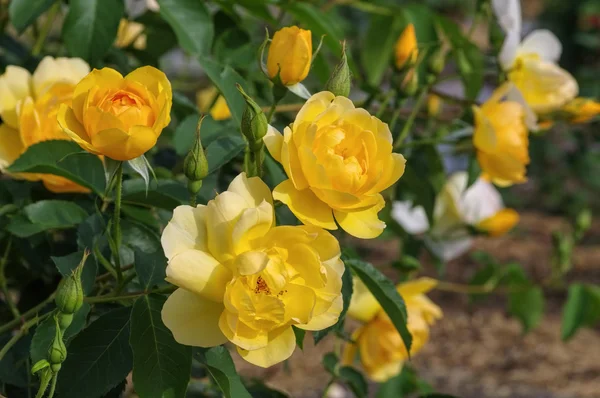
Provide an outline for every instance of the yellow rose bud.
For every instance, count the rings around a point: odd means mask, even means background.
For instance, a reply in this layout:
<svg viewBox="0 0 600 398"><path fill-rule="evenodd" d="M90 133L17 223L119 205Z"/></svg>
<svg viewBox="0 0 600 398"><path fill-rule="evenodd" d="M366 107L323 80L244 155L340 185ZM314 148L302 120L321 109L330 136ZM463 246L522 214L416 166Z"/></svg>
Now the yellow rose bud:
<svg viewBox="0 0 600 398"><path fill-rule="evenodd" d="M133 48L137 50L142 50L146 49L147 36L143 32L145 28L143 24L122 18L120 22L117 34L117 37L114 44L116 48L125 48L133 45Z"/></svg>
<svg viewBox="0 0 600 398"><path fill-rule="evenodd" d="M571 101L564 106L562 110L569 114L569 122L576 124L581 123L585 123L591 120L599 114L600 114L600 103L591 99L579 97Z"/></svg>
<svg viewBox="0 0 600 398"><path fill-rule="evenodd" d="M400 154L392 153L392 135L387 125L363 109L355 108L351 100L345 97L335 97L331 92L320 92L309 99L299 112L293 124L285 128L283 135L271 127L264 138L265 143L273 158L282 164L289 179L284 181L275 188L273 194L274 198L287 204L290 209L303 223L329 229L337 229L336 220L344 230L354 236L362 238L374 238L382 233L386 224L378 219L378 212L384 207L385 202L380 192L394 184L403 175L406 159Z"/></svg>
<svg viewBox="0 0 600 398"><path fill-rule="evenodd" d="M442 104L442 101L440 97L436 95L432 94L428 96L427 101L427 108L428 116L431 117L436 117L439 115Z"/></svg>
<svg viewBox="0 0 600 398"><path fill-rule="evenodd" d="M256 177L248 179L243 172L233 180L228 189L206 205L177 207L171 220L163 232L161 241L168 263L166 274L169 282L179 287L167 300L162 310L162 319L179 343L193 346L210 347L229 342L235 344L240 355L249 362L262 367L267 367L287 359L294 352L296 341L292 325L307 330L320 330L332 325L337 321L342 308L341 279L344 269L337 240L329 233L319 228L310 226L276 226L271 193L266 184Z"/></svg>
<svg viewBox="0 0 600 398"><path fill-rule="evenodd" d="M311 31L301 29L295 26L285 27L275 33L268 51L267 66L268 75L273 79L279 74L282 83L287 86L297 84L306 78L309 72L312 60L312 44Z"/></svg>
<svg viewBox="0 0 600 398"><path fill-rule="evenodd" d="M510 84L505 84L496 90L492 96L480 107L474 106L473 111L475 115L475 129L473 137L473 142L477 152L477 158L484 176L498 186L507 186L517 183L524 183L526 179L526 166L530 160L528 152L528 132L525 122L525 108L517 102L509 101L501 101L511 89Z"/></svg>
<svg viewBox="0 0 600 398"><path fill-rule="evenodd" d="M414 26L411 22L404 30L398 39L395 46L395 64L398 69L402 69L406 66L410 66L416 62L418 57L418 53L417 40Z"/></svg>
<svg viewBox="0 0 600 398"><path fill-rule="evenodd" d="M518 213L513 209L506 208L501 210L492 216L481 221L475 226L480 230L486 231L489 235L494 237L504 235L514 227L518 223L520 218Z"/></svg>
<svg viewBox="0 0 600 398"><path fill-rule="evenodd" d="M356 353L360 352L360 361L368 376L376 382L384 382L399 374L404 363L408 358L408 353L400 335L389 318L374 299L366 300L362 295L372 295L366 289L360 288L361 282L355 279L354 284L358 289L358 298L354 292L348 314L366 323L354 333L352 339L356 344L347 344L343 353L342 364L351 365L355 359ZM408 322L407 326L412 336L411 356L419 352L429 338L429 327L438 319L442 317L442 310L426 297L425 293L435 287L437 281L427 278L422 278L396 286L406 304L408 316ZM364 302L372 302L372 306L365 306Z"/></svg>
<svg viewBox="0 0 600 398"><path fill-rule="evenodd" d="M60 128L56 118L60 104L70 104L75 86L90 70L88 65L83 60L76 58L59 58L45 57L40 63L32 76L25 69L14 66L7 67L7 71L0 78L0 114L5 122L0 129L0 170L5 169L29 147L40 142L50 140L71 140ZM80 186L65 178L47 174L38 174L24 173L17 176L31 180L42 180L47 189L57 193L66 192L89 192L89 189Z"/></svg>
<svg viewBox="0 0 600 398"><path fill-rule="evenodd" d="M94 154L103 155L115 160L124 161L133 159L142 155L154 146L164 127L169 124L172 101L171 85L164 73L150 65L136 69L125 77L112 68L95 69L76 86L71 107L63 103L59 110L57 119L65 133L86 150Z"/></svg>
<svg viewBox="0 0 600 398"><path fill-rule="evenodd" d="M232 116L224 96L220 95L216 87L212 86L211 87L198 91L196 95L196 99L198 108L201 113L209 113L213 119L219 121L228 119Z"/></svg>

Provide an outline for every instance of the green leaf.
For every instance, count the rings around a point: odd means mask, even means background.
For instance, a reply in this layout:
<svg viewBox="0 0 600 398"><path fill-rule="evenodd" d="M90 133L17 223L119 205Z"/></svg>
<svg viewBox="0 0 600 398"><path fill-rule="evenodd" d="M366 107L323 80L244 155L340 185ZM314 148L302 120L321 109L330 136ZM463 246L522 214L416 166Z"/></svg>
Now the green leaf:
<svg viewBox="0 0 600 398"><path fill-rule="evenodd" d="M463 34L457 23L443 16L437 15L436 18L437 25L441 28L448 39L452 47L452 54L457 64L462 79L465 86L465 93L468 99L475 99L482 87L484 82L484 56L481 50Z"/></svg>
<svg viewBox="0 0 600 398"><path fill-rule="evenodd" d="M368 385L364 377L360 372L353 368L348 366L344 366L338 370L340 379L347 384L352 391L356 397L366 397L368 393Z"/></svg>
<svg viewBox="0 0 600 398"><path fill-rule="evenodd" d="M468 178L467 185L466 189L467 189L473 185L477 180L481 174L481 169L476 157L477 156L471 156L469 160L468 169Z"/></svg>
<svg viewBox="0 0 600 398"><path fill-rule="evenodd" d="M297 326L292 326L295 336L296 341L296 345L302 350L303 350L303 345L306 332L305 330L295 327Z"/></svg>
<svg viewBox="0 0 600 398"><path fill-rule="evenodd" d="M49 349L55 337L55 329L56 325L53 316L50 316L37 326L31 343L30 350L31 363L35 364L37 362L43 359L47 359ZM74 315L72 322L63 334L64 340L69 340L80 332L85 326L87 318L91 308L89 304L84 303L81 307Z"/></svg>
<svg viewBox="0 0 600 398"><path fill-rule="evenodd" d="M254 379L247 387L248 392L250 393L252 397L259 398L291 398L288 394L282 392L265 385L264 383L259 380Z"/></svg>
<svg viewBox="0 0 600 398"><path fill-rule="evenodd" d="M325 370L331 374L336 376L336 370L339 360L336 354L332 352L329 352L324 355L322 359L322 363Z"/></svg>
<svg viewBox="0 0 600 398"><path fill-rule="evenodd" d="M498 268L495 264L491 263L487 263L475 273L469 281L469 285L476 286L488 286L491 288L497 285L499 276ZM469 301L473 303L483 298L488 294L485 293L478 293L474 294L469 294Z"/></svg>
<svg viewBox="0 0 600 398"><path fill-rule="evenodd" d="M176 342L171 332L163 323L161 317L161 311L166 298L156 295L139 297L134 303L131 314L131 328L130 343L133 354L133 381L136 392L143 398L184 397L190 376L192 357L192 347L182 345Z"/></svg>
<svg viewBox="0 0 600 398"><path fill-rule="evenodd" d="M199 114L195 113L186 117L178 126L174 133L173 142L177 155L185 156L191 148L194 141L196 128L199 118ZM239 132L231 120L225 121L216 121L209 115L204 118L202 125L201 134L202 145L205 149L213 142L220 137L234 135L239 136Z"/></svg>
<svg viewBox="0 0 600 398"><path fill-rule="evenodd" d="M525 332L532 330L539 322L543 316L544 306L544 298L542 288L532 286L510 293L509 298L509 312L514 316L518 318L522 324Z"/></svg>
<svg viewBox="0 0 600 398"><path fill-rule="evenodd" d="M62 38L71 56L83 58L91 64L96 65L102 58L115 41L120 21L124 13L124 5L122 1L116 0L71 0L68 13L65 19L62 31Z"/></svg>
<svg viewBox="0 0 600 398"><path fill-rule="evenodd" d="M7 230L18 237L28 237L37 233L52 229L64 229L73 227L85 220L88 216L85 210L73 202L58 200L44 200L26 206L23 210L24 216L12 217L7 227Z"/></svg>
<svg viewBox="0 0 600 398"><path fill-rule="evenodd" d="M132 353L129 343L131 308L124 307L107 312L102 315L73 339L69 345L67 358L62 366L58 380L57 395L63 398L78 398L82 397L93 398L99 397L106 393L123 380L132 369Z"/></svg>
<svg viewBox="0 0 600 398"><path fill-rule="evenodd" d="M145 184L146 191L147 193L150 181L150 175L151 167L148 162L148 161L144 155L140 155L142 156L130 160L126 162L135 172L141 176Z"/></svg>
<svg viewBox="0 0 600 398"><path fill-rule="evenodd" d="M379 86L384 74L390 67L390 62L394 53L394 46L398 38L406 25L405 19L399 14L393 16L387 15L378 15L374 14L370 16L368 31L366 33L360 54L361 56L361 62L370 86L375 87Z"/></svg>
<svg viewBox="0 0 600 398"><path fill-rule="evenodd" d="M577 330L581 327L591 327L596 325L600 320L600 287L591 285L575 283L569 286L568 296L563 308L561 331L561 336L563 340L567 340L574 336Z"/></svg>
<svg viewBox="0 0 600 398"><path fill-rule="evenodd" d="M369 263L355 259L350 259L345 262L364 283L380 304L398 331L409 353L412 343L412 337L407 327L407 316L406 307L403 299L396 289L392 281Z"/></svg>
<svg viewBox="0 0 600 398"><path fill-rule="evenodd" d="M333 325L325 329L313 332L313 337L315 345L319 343L329 332L334 331L338 331L343 329L345 318L351 299L353 292L353 287L352 274L350 268L346 265L344 273L342 276L342 287L343 307L337 322Z"/></svg>
<svg viewBox="0 0 600 398"><path fill-rule="evenodd" d="M160 250L151 253L147 253L140 250L134 250L135 262L135 267L138 278L141 285L144 289L149 289L155 285L163 284L165 280L166 274L165 275L167 263L165 256Z"/></svg>
<svg viewBox="0 0 600 398"><path fill-rule="evenodd" d="M388 380L382 384L376 396L378 398L392 398L405 397L417 391L417 375L414 369L408 365L404 365L400 374Z"/></svg>
<svg viewBox="0 0 600 398"><path fill-rule="evenodd" d="M410 200L414 203L420 204L424 209L428 218L430 225L433 225L433 215L436 197L436 192L426 174L421 170L409 161L406 166L405 171L402 177L399 181L396 189L398 193L407 196L406 199Z"/></svg>
<svg viewBox="0 0 600 398"><path fill-rule="evenodd" d="M41 15L54 4L56 0L11 0L8 9L10 20L12 24L20 35L21 33Z"/></svg>
<svg viewBox="0 0 600 398"><path fill-rule="evenodd" d="M80 263L83 257L83 251L78 251L62 257L50 257L63 277L66 277L70 276ZM97 272L97 265L90 255L86 260L81 276L82 288L85 295L88 295L93 289ZM93 248L89 248L90 251Z"/></svg>
<svg viewBox="0 0 600 398"><path fill-rule="evenodd" d="M226 398L252 398L242 383L229 352L224 346L219 346L206 349L196 349L195 356L201 363L205 365L208 371L219 387L224 394Z"/></svg>
<svg viewBox="0 0 600 398"><path fill-rule="evenodd" d="M160 7L160 14L172 27L177 37L179 45L186 51L191 54L208 54L212 45L214 34L214 28L210 13L203 2L195 0L157 0Z"/></svg>
<svg viewBox="0 0 600 398"><path fill-rule="evenodd" d="M209 174L214 172L233 159L245 149L245 140L240 136L224 136L211 143L206 149L206 156L209 167Z"/></svg>
<svg viewBox="0 0 600 398"><path fill-rule="evenodd" d="M218 89L225 99L235 121L238 127L241 123L242 115L245 108L245 101L237 89L235 84L240 84L245 91L248 92L248 87L246 81L233 69L229 66L222 65L207 56L199 56L198 59L204 71L212 82Z"/></svg>
<svg viewBox="0 0 600 398"><path fill-rule="evenodd" d="M104 170L102 163L98 157L89 153L85 152L75 143L71 141L61 140L54 140L52 141L45 141L31 146L6 170L12 173L19 173L23 172L52 174L64 177L90 189L101 196L104 192L106 185Z"/></svg>

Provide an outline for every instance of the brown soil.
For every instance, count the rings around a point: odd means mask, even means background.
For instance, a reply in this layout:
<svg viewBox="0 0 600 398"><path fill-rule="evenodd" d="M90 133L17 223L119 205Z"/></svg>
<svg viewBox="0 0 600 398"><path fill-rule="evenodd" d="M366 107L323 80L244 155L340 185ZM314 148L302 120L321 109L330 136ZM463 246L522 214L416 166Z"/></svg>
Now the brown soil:
<svg viewBox="0 0 600 398"><path fill-rule="evenodd" d="M436 291L430 297L443 308L444 318L432 328L431 340L412 361L419 374L439 391L465 398L600 398L600 330L582 329L568 343L560 340L561 308L565 298L564 292L548 293L545 315L541 323L534 331L524 335L519 322L507 315L505 298L500 295L491 296L485 303L470 306L466 297L457 294ZM521 263L534 280L543 280L549 273L552 231L568 229L565 219L534 213L523 214L518 230L509 236L495 239L477 238L473 250L485 250L501 263L516 262ZM297 350L287 363L265 370L249 365L234 355L238 369L246 377L257 378L296 397L320 397L329 379L320 362L324 353L334 350L334 340L329 337L315 347L307 335L304 351ZM600 223L594 225L574 254L574 266L570 278L589 282L600 282L600 271L596 262L600 257ZM369 259L387 273L394 275L387 265L398 256L398 243L393 241L375 241L364 245L370 250ZM466 282L478 266L468 254L448 264L446 279L453 282ZM432 266L426 266L426 274L435 275ZM370 391L374 394L376 386L372 384Z"/></svg>

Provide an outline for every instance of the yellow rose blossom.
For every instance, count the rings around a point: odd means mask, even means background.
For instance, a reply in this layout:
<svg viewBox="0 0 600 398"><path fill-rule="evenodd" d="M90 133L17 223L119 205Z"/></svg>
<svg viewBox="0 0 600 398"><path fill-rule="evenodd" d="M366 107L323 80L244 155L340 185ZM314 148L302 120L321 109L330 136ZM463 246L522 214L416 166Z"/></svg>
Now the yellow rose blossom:
<svg viewBox="0 0 600 398"><path fill-rule="evenodd" d="M196 95L197 105L200 112L204 113L208 112L214 120L227 120L232 116L226 101L224 97L218 93L217 88L213 86L202 90L198 91Z"/></svg>
<svg viewBox="0 0 600 398"><path fill-rule="evenodd" d="M474 145L477 151L477 158L484 176L498 186L507 186L517 183L522 183L526 181L526 166L530 160L528 152L528 130L526 124L526 112L524 106L515 101L502 101L508 94L511 89L511 84L505 84L494 92L492 96L480 107L472 106L475 117L475 129L473 137Z"/></svg>
<svg viewBox="0 0 600 398"><path fill-rule="evenodd" d="M518 222L520 218L518 213L513 209L507 209L509 208L501 210L495 214L481 221L477 224L477 228L487 232L491 236L500 236L505 234L513 228Z"/></svg>
<svg viewBox="0 0 600 398"><path fill-rule="evenodd" d="M520 0L492 0L492 6L500 24L506 35L499 57L500 64L507 74L509 81L513 82L522 94L528 105L538 114L544 114L558 110L576 96L578 92L578 84L571 74L558 65L558 61L562 52L562 45L556 36L551 32L544 29L535 30L521 40L522 26Z"/></svg>
<svg viewBox="0 0 600 398"><path fill-rule="evenodd" d="M90 71L89 67L83 60L76 58L59 58L45 57L40 63L32 76L25 69L14 66L8 66L5 74L0 77L0 113L5 123L1 126L0 139L0 171L7 167L32 145L46 140L71 140L63 131L58 124L56 117L60 104L70 104L75 85ZM57 193L66 192L89 192L89 190L65 178L48 174L21 173L17 176L31 180L42 180L47 189Z"/></svg>
<svg viewBox="0 0 600 398"><path fill-rule="evenodd" d="M392 153L392 135L387 125L361 108L356 108L348 98L335 96L329 92L321 92L312 96L301 109L292 124L284 129L283 135L270 126L264 141L273 158L281 163L289 179L276 186L272 197L287 204L292 212L305 224L330 229L337 229L336 220L345 231L358 238L374 238L382 233L386 224L378 219L378 212L386 205L380 192L394 184L403 174L406 160L401 154Z"/></svg>
<svg viewBox="0 0 600 398"><path fill-rule="evenodd" d="M403 69L405 66L414 64L418 57L418 53L417 40L414 26L411 22L402 32L395 45L395 64L398 69Z"/></svg>
<svg viewBox="0 0 600 398"><path fill-rule="evenodd" d="M168 260L167 280L179 287L168 299L162 310L162 319L179 343L192 346L209 347L219 345L229 341L237 346L238 353L249 362L262 367L268 367L286 359L293 353L296 343L292 325L305 330L320 330L332 325L337 321L342 308L341 279L344 269L337 240L329 232L313 226L275 226L274 210L270 189L257 177L247 178L243 172L233 180L228 189L206 205L176 207L172 219L164 230L161 241Z"/></svg>
<svg viewBox="0 0 600 398"><path fill-rule="evenodd" d="M562 110L568 113L570 122L576 124L581 123L585 123L591 120L599 114L600 114L600 103L594 100L587 98L583 98L579 97L570 102L564 106Z"/></svg>
<svg viewBox="0 0 600 398"><path fill-rule="evenodd" d="M270 77L274 78L279 74L282 83L287 86L297 84L306 78L309 72L312 60L312 44L311 31L298 28L296 25L289 27L285 27L275 33L271 42L268 53L267 64L267 70Z"/></svg>
<svg viewBox="0 0 600 398"><path fill-rule="evenodd" d="M63 130L84 149L92 153L106 156L115 160L124 161L133 159L142 155L154 146L164 127L169 124L172 101L171 85L164 73L151 66L146 66L137 69L124 77L112 68L95 69L76 86L71 106L64 104L59 109L58 120Z"/></svg>
<svg viewBox="0 0 600 398"><path fill-rule="evenodd" d="M341 362L345 365L352 365L358 351L360 355L360 361L368 376L376 382L384 382L399 374L404 363L408 358L408 353L400 335L387 315L363 284L355 278L354 283L355 288L349 309L347 314L365 323L352 336L353 343L346 344ZM436 281L429 278L421 278L416 280L400 284L396 287L406 303L408 318L407 326L412 336L411 356L419 352L429 338L429 328L438 319L442 317L442 310L424 295L436 286Z"/></svg>
<svg viewBox="0 0 600 398"><path fill-rule="evenodd" d="M116 48L125 48L131 45L137 50L142 50L146 49L147 41L147 37L145 33L143 33L145 28L143 24L134 21L130 21L124 18L122 18L120 22L117 34L117 37L114 44Z"/></svg>

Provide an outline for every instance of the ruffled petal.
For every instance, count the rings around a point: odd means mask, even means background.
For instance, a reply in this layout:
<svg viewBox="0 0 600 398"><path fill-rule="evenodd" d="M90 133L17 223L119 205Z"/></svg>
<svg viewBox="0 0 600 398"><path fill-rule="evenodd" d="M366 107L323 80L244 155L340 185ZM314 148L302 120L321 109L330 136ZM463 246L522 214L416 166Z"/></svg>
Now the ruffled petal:
<svg viewBox="0 0 600 398"><path fill-rule="evenodd" d="M290 209L303 223L318 226L327 229L337 229L333 216L331 208L325 203L318 199L316 195L309 189L299 190L295 188L293 183L288 179L279 184L273 191L273 198L286 204Z"/></svg>

